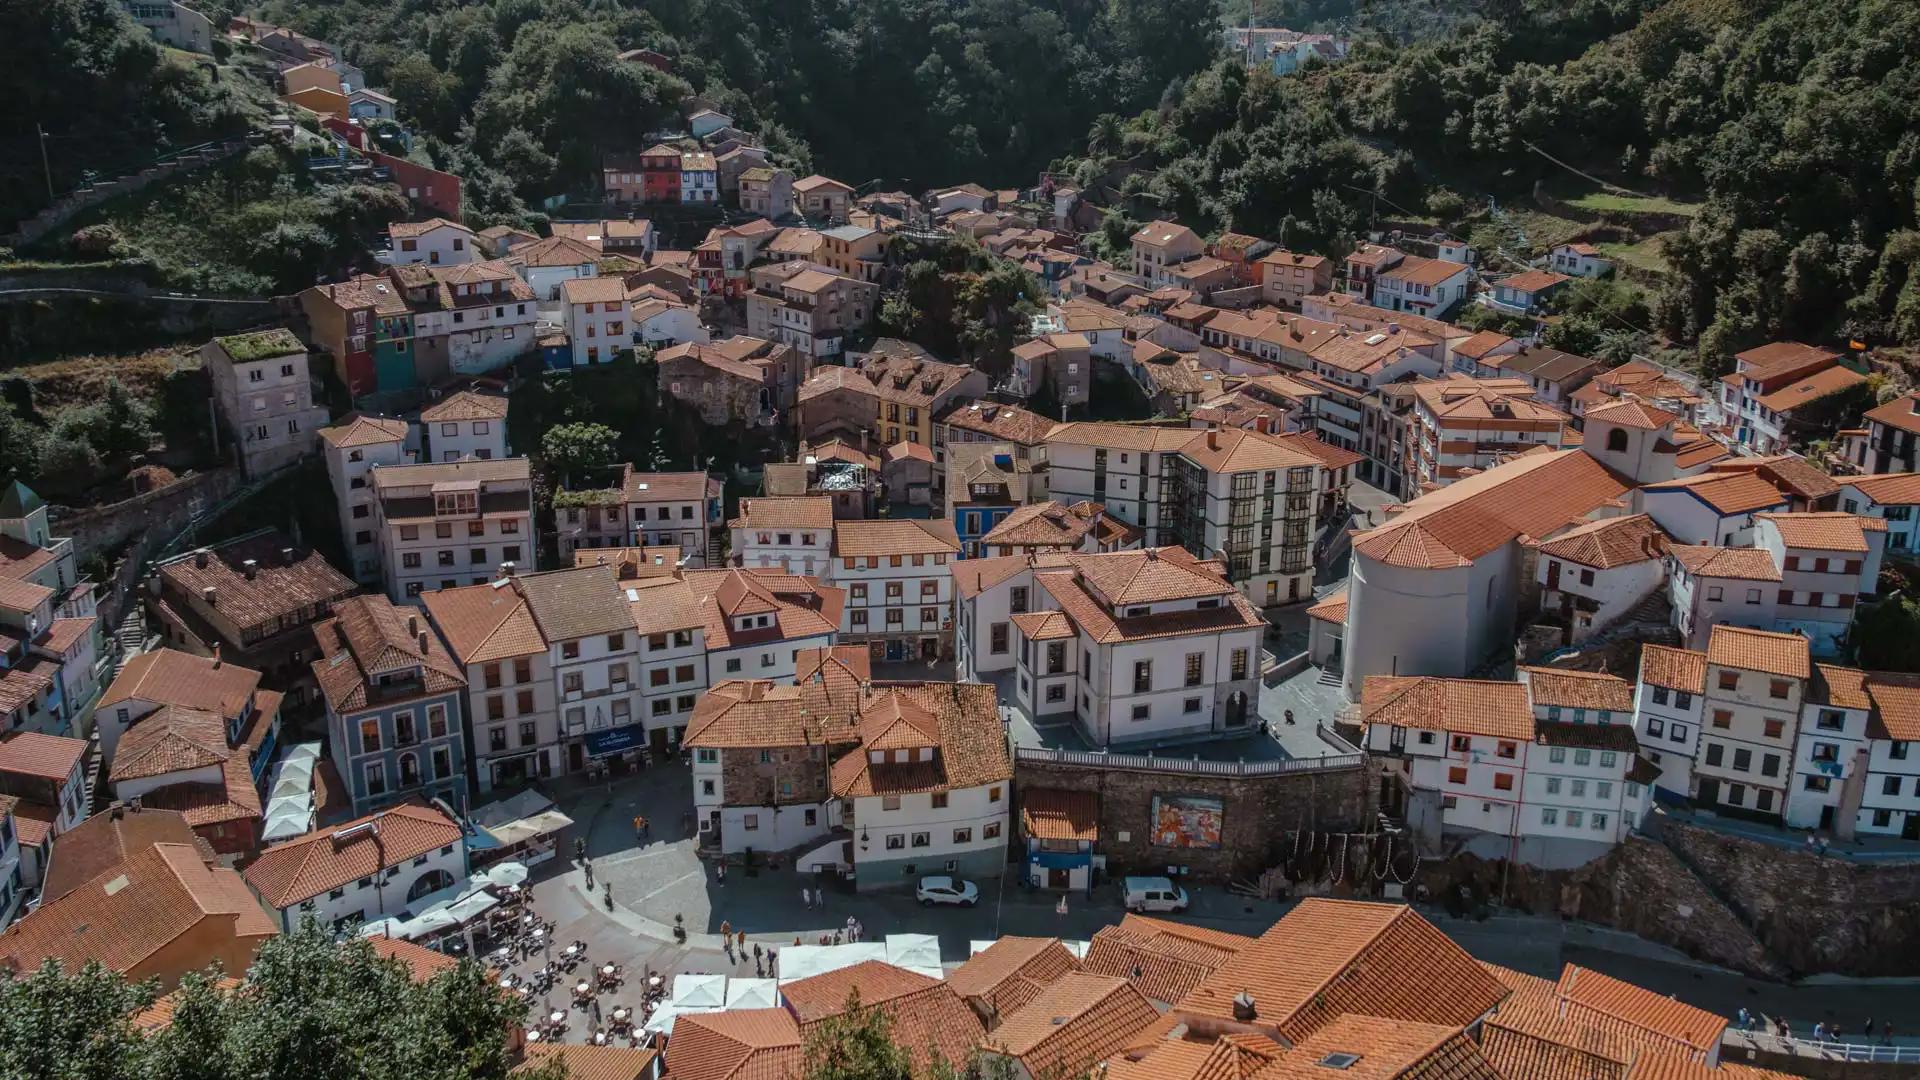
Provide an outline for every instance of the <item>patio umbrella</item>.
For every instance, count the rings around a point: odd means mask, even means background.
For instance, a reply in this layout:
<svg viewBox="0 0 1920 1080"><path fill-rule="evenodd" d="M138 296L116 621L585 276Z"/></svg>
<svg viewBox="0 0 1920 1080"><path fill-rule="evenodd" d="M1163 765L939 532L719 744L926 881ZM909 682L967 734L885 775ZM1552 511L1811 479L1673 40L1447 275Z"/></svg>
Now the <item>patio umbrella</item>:
<svg viewBox="0 0 1920 1080"><path fill-rule="evenodd" d="M521 884L527 880L529 872L525 864L515 861L507 861L491 866L484 875L491 884L502 887Z"/></svg>
<svg viewBox="0 0 1920 1080"><path fill-rule="evenodd" d="M725 1008L727 977L722 975L679 974L674 979L671 1004L682 1010Z"/></svg>

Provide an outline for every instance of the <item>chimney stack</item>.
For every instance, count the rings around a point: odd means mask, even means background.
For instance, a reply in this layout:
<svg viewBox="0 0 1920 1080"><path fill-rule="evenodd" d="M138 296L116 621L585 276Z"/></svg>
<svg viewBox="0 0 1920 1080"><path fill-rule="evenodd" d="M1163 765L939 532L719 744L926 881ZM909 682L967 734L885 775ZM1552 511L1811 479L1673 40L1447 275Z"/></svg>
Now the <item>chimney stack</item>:
<svg viewBox="0 0 1920 1080"><path fill-rule="evenodd" d="M216 641L212 647L212 665L215 670L219 669L222 665L222 646L220 642Z"/></svg>
<svg viewBox="0 0 1920 1080"><path fill-rule="evenodd" d="M203 547L196 550L194 554L194 561L196 568L205 569L209 565L210 557L209 549Z"/></svg>
<svg viewBox="0 0 1920 1080"><path fill-rule="evenodd" d="M420 651L423 655L428 652L428 634L424 631L420 631L417 636L417 642Z"/></svg>
<svg viewBox="0 0 1920 1080"><path fill-rule="evenodd" d="M295 551L294 547L283 547L280 551L284 565L290 566L294 563Z"/></svg>
<svg viewBox="0 0 1920 1080"><path fill-rule="evenodd" d="M257 572L258 562L254 559L245 559L242 564L244 577L249 581L255 580Z"/></svg>
<svg viewBox="0 0 1920 1080"><path fill-rule="evenodd" d="M511 561L507 561L500 564L499 571L502 578L511 578L515 575L516 564Z"/></svg>
<svg viewBox="0 0 1920 1080"><path fill-rule="evenodd" d="M210 606L215 606L217 603L217 588L214 586L204 586L201 591L203 602Z"/></svg>
<svg viewBox="0 0 1920 1080"><path fill-rule="evenodd" d="M1258 1014L1254 996L1248 991L1243 990L1233 998L1232 1005L1234 1020L1241 1022L1252 1022L1258 1018Z"/></svg>
<svg viewBox="0 0 1920 1080"><path fill-rule="evenodd" d="M420 631L419 628L419 619L417 614L410 614L408 617L408 631L410 635L418 635Z"/></svg>
<svg viewBox="0 0 1920 1080"><path fill-rule="evenodd" d="M1210 426L1207 431L1207 445L1209 449L1214 450L1219 449L1219 433L1217 427Z"/></svg>

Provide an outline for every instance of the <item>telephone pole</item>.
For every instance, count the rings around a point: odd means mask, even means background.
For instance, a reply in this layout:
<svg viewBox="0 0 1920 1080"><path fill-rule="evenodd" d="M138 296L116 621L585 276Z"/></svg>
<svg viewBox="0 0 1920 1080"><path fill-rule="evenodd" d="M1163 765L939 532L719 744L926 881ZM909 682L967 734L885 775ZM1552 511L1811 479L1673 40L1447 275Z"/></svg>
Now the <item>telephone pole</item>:
<svg viewBox="0 0 1920 1080"><path fill-rule="evenodd" d="M43 164L43 172L50 202L57 200L52 179L46 145L47 136L39 122L36 122L36 133Z"/></svg>

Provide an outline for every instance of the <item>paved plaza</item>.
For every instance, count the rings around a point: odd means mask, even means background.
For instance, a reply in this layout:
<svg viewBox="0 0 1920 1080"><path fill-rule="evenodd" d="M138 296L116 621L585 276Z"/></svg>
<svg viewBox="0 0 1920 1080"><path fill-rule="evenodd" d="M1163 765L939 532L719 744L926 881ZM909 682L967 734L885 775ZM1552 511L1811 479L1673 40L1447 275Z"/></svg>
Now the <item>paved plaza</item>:
<svg viewBox="0 0 1920 1080"><path fill-rule="evenodd" d="M948 967L966 959L970 942L1006 934L1085 939L1124 915L1117 894L1110 886L1091 897L1071 895L1064 916L1055 909L1059 894L1026 889L1009 879L982 881L983 900L976 909L920 908L906 892L870 894L830 891L822 908L807 910L800 903L801 880L788 869L748 871L736 862L721 886L683 822L691 784L686 764L670 763L606 783L568 785L551 793L576 823L561 839L562 856L534 870L535 909L556 923L556 941L585 940L592 963L622 963L633 978L655 973L706 972L755 976L754 944L778 950L800 939L809 945L856 917L871 940L902 932L936 934ZM1450 918L1436 909L1422 912L1476 957L1546 977L1556 977L1564 961L1577 962L1729 1016L1741 1008L1789 1018L1796 1031L1810 1031L1816 1020L1852 1026L1868 1015L1893 1022L1897 1031L1920 1031L1920 984L1891 980L1820 979L1797 985L1770 983L1698 964L1671 950L1624 933L1548 917L1502 914L1483 921ZM1194 888L1193 909L1178 920L1253 936L1262 933L1289 909L1286 903L1251 901L1210 886ZM571 854L575 836L586 839L596 878L591 892ZM743 957L722 951L719 931L723 924L748 934L749 949ZM631 820L638 814L650 819L650 838L638 841ZM689 933L683 944L672 933L676 914ZM602 889L612 884L613 908L606 908Z"/></svg>

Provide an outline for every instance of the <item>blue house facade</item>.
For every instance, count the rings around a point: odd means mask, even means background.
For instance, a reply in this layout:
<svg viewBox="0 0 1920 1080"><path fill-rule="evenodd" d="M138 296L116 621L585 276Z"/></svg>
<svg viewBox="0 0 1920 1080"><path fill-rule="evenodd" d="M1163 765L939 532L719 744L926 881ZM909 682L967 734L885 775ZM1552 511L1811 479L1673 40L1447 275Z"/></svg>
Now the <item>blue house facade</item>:
<svg viewBox="0 0 1920 1080"><path fill-rule="evenodd" d="M1006 443L963 443L948 445L948 489L946 495L948 513L960 544L960 559L976 557L980 554L980 540L1016 508L1027 501L1031 478L1030 465L1018 459L1012 446Z"/></svg>
<svg viewBox="0 0 1920 1080"><path fill-rule="evenodd" d="M336 604L334 617L314 627L322 658L312 665L327 705L329 753L350 794L355 815L363 815L408 798L442 799L457 812L465 812L467 789L467 750L460 708L466 685L462 669L417 613L397 607L383 595L357 596Z"/></svg>

